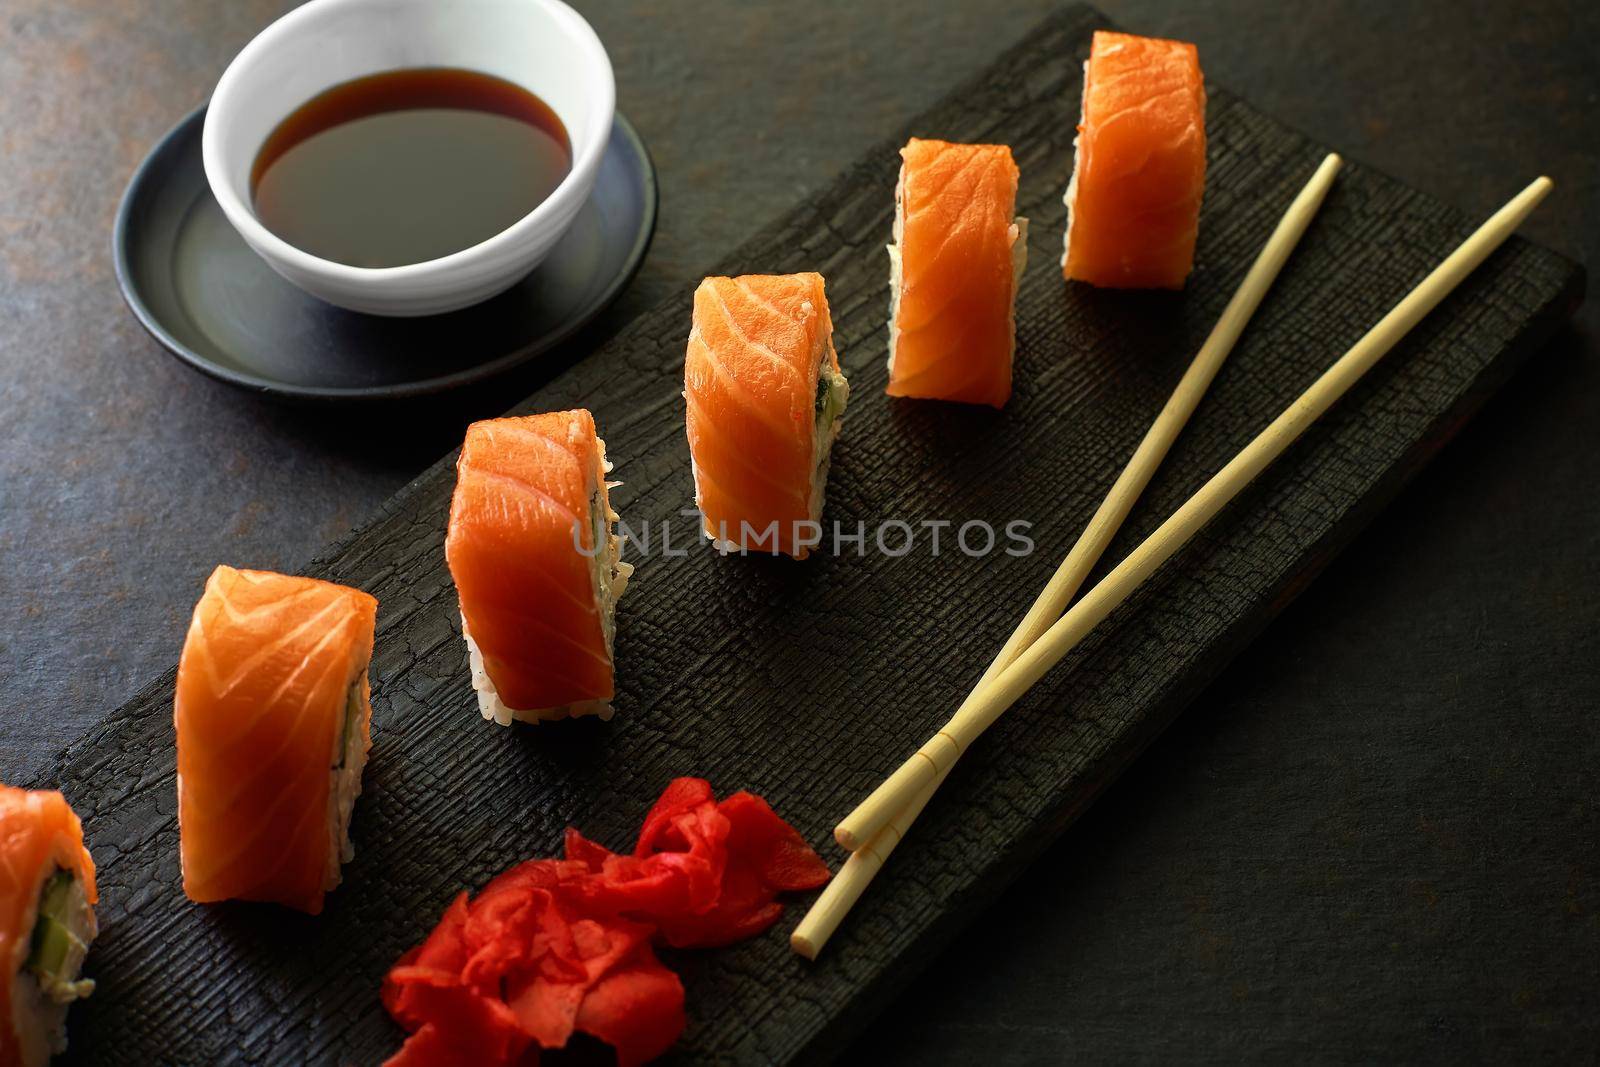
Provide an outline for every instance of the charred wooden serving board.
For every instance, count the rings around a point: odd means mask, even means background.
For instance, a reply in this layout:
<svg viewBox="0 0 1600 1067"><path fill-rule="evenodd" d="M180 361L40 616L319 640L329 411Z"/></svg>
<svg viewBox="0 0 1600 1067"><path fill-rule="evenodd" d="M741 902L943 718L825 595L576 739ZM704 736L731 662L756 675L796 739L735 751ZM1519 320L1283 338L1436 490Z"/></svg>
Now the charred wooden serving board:
<svg viewBox="0 0 1600 1067"><path fill-rule="evenodd" d="M1070 8L718 266L719 273L823 271L853 397L833 465L826 518L850 530L891 520L1029 520L1036 550L1026 557L931 554L925 536L908 556L825 554L806 561L718 557L694 538L680 384L690 293L657 308L518 409L592 408L625 484L613 498L634 529L670 523L687 556L644 558L620 609L616 719L501 730L477 716L442 548L453 456L428 471L308 572L360 586L380 597L373 748L352 830L358 854L318 919L260 906L193 907L180 892L169 672L59 757L50 778L80 810L101 872L103 932L87 965L99 991L72 1013L70 1058L82 1062L377 1062L401 1041L376 997L383 971L430 928L451 896L526 857L555 852L567 823L621 848L666 780L689 773L765 795L834 863L829 828L953 708L1073 541L1210 327L1279 215L1326 149L1211 87L1211 162L1196 273L1184 293L1113 293L1062 284L1057 264L1083 59L1101 15ZM818 964L791 956L784 941L803 901L772 934L727 950L671 955L686 981L690 1022L675 1055L686 1061L781 1062L833 1052L1070 821L1307 582L1544 339L1582 296L1582 270L1555 254L1516 239L1493 257L1365 382L976 745ZM1004 412L885 398L886 254L900 144L908 134L1012 145L1022 173L1019 211L1032 219L1029 266L1019 303L1016 394ZM1346 168L1295 256L1107 558L1120 558L1336 358L1478 222L1357 163Z"/></svg>

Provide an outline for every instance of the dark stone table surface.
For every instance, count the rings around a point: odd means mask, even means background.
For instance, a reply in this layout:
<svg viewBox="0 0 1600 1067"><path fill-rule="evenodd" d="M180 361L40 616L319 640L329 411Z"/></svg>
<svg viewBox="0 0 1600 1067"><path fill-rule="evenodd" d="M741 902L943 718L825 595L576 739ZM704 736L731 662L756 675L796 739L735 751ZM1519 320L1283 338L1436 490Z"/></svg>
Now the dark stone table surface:
<svg viewBox="0 0 1600 1067"><path fill-rule="evenodd" d="M1592 301L1401 498L1060 842L872 1028L858 1057L905 1063L1156 1059L1593 1058L1600 1053L1600 691L1599 316ZM537 367L466 396L374 414L282 408L233 391L179 366L142 333L117 296L107 243L118 194L148 145L206 94L232 54L287 5L280 0L6 0L0 8L0 780L29 780L62 745L174 660L199 584L216 561L293 570L454 444L466 420L499 412L663 296L686 295L699 270L988 61L1052 6L1045 0L913 4L580 3L612 51L623 108L648 140L661 171L662 215L654 249L633 288L586 334ZM1197 41L1208 76L1325 143L1474 213L1486 213L1541 171L1559 187L1523 232L1590 265L1600 247L1600 17L1592 4L1104 0L1100 7L1127 29Z"/></svg>

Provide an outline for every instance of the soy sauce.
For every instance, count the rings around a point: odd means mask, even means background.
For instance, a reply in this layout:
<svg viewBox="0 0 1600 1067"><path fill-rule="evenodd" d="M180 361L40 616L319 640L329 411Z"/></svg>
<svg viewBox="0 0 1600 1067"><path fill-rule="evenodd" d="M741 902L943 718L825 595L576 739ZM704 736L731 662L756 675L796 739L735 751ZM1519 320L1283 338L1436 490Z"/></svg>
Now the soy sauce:
<svg viewBox="0 0 1600 1067"><path fill-rule="evenodd" d="M466 249L508 228L549 196L571 170L569 135L553 110L535 94L506 80L466 69L416 68L375 74L338 85L305 102L274 129L257 154L251 173L251 194L258 219L283 240L318 257L360 267L387 267L426 261Z"/></svg>

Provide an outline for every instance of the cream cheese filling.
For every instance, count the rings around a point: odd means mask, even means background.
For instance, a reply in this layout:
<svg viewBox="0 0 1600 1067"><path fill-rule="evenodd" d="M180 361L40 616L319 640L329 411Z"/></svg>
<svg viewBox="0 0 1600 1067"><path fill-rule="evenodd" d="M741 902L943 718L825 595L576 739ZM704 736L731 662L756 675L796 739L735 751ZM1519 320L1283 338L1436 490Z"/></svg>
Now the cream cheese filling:
<svg viewBox="0 0 1600 1067"><path fill-rule="evenodd" d="M340 729L336 737L330 765L330 784L327 833L328 853L324 877L324 890L337 888L342 879L342 865L354 858L354 847L349 835L349 826L355 802L361 791L361 778L370 745L370 690L367 663L363 663L347 688Z"/></svg>
<svg viewBox="0 0 1600 1067"><path fill-rule="evenodd" d="M825 491L830 464L832 448L840 432L842 418L847 406L850 390L848 382L840 371L835 368L836 357L830 337L825 357L820 363L816 396L816 414L813 439L812 477L808 506L809 519L814 522L819 521L823 510Z"/></svg>

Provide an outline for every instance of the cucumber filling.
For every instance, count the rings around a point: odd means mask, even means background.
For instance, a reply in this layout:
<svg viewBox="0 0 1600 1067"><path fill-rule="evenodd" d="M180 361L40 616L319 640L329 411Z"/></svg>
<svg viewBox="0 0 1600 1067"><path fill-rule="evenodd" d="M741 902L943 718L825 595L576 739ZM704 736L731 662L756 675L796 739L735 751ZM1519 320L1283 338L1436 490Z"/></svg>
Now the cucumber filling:
<svg viewBox="0 0 1600 1067"><path fill-rule="evenodd" d="M849 396L849 383L835 365L831 339L827 345L827 351L819 366L815 404L816 419L813 438L813 465L808 506L808 518L814 523L820 523L823 507L832 446L839 432L839 427ZM812 533L818 540L811 543L810 548L820 543L820 528Z"/></svg>
<svg viewBox="0 0 1600 1067"><path fill-rule="evenodd" d="M816 466L820 467L827 454L827 446L831 443L832 429L844 412L849 392L848 383L841 373L824 363L820 369L815 403L816 419L816 438L819 454L816 458Z"/></svg>
<svg viewBox="0 0 1600 1067"><path fill-rule="evenodd" d="M29 954L23 967L34 975L41 991L47 998L61 1004L87 996L94 990L94 981L77 979L88 945L80 934L93 937L88 907L81 890L72 874L59 869L46 881L41 893L37 919L32 934Z"/></svg>

